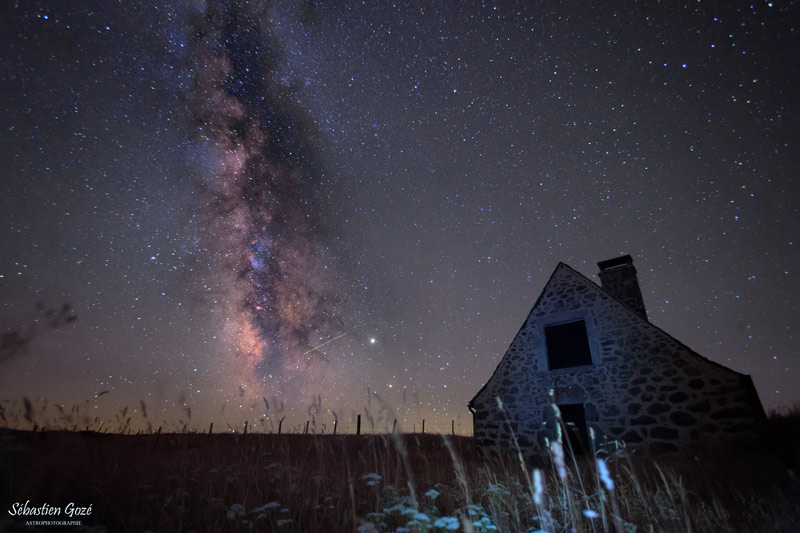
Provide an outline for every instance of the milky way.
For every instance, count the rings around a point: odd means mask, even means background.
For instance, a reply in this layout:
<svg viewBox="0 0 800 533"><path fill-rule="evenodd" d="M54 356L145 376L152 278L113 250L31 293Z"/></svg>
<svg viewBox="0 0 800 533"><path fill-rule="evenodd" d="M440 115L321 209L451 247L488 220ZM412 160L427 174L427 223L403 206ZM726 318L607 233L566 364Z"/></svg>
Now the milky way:
<svg viewBox="0 0 800 533"><path fill-rule="evenodd" d="M292 90L279 86L274 78L279 50L260 27L256 13L248 13L229 3L227 8L211 4L196 27L195 60L195 88L192 94L197 136L211 154L211 164L203 176L201 197L206 226L202 234L209 256L207 275L222 290L218 298L231 351L223 355L237 368L244 383L254 379L275 384L296 394L303 383L319 383L327 362L323 352L312 348L342 333L342 324L337 314L337 295L329 234L323 227L320 194L324 185L315 164L308 123L287 97Z"/></svg>

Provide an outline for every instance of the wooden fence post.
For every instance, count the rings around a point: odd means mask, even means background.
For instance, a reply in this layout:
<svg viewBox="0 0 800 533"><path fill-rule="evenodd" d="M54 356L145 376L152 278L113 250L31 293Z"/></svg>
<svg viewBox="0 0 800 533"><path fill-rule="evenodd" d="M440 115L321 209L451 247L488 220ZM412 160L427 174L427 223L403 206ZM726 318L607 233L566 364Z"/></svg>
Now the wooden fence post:
<svg viewBox="0 0 800 533"><path fill-rule="evenodd" d="M422 432L424 435L425 431L425 419L423 419L422 422Z"/></svg>
<svg viewBox="0 0 800 533"><path fill-rule="evenodd" d="M309 423L308 419L305 426L304 434L308 434Z"/></svg>
<svg viewBox="0 0 800 533"><path fill-rule="evenodd" d="M208 433L209 437L212 433L213 429L213 422L211 422L210 425Z"/></svg>
<svg viewBox="0 0 800 533"><path fill-rule="evenodd" d="M454 437L454 419L451 419L451 433Z"/></svg>
<svg viewBox="0 0 800 533"><path fill-rule="evenodd" d="M361 425L361 414L357 415L357 435L360 435Z"/></svg>
<svg viewBox="0 0 800 533"><path fill-rule="evenodd" d="M394 434L396 430L396 426L397 420L395 419L394 418L393 427L392 433Z"/></svg>
<svg viewBox="0 0 800 533"><path fill-rule="evenodd" d="M279 420L278 435L282 434L281 433L282 422L283 422L285 418L285 417L286 416L282 417L280 421Z"/></svg>

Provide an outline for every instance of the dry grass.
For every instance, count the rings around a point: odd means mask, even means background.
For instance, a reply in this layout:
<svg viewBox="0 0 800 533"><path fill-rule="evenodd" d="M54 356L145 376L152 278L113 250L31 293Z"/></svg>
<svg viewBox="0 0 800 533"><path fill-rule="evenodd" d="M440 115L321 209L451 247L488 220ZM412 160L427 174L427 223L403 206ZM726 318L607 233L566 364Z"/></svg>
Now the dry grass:
<svg viewBox="0 0 800 533"><path fill-rule="evenodd" d="M389 435L351 436L171 433L142 435L101 434L94 432L0 430L0 479L4 480L0 492L5 507L27 500L36 505L93 504L93 514L83 523L103 526L109 531L459 531L800 531L800 487L794 473L800 460L797 443L798 419L796 412L771 419L772 435L763 448L719 450L713 458L663 456L656 463L619 454L600 463L592 460L572 461L568 453L562 479L556 463L537 472L523 466L515 455L490 461L478 457L470 438L429 435ZM7 513L3 515L3 529L16 530Z"/></svg>

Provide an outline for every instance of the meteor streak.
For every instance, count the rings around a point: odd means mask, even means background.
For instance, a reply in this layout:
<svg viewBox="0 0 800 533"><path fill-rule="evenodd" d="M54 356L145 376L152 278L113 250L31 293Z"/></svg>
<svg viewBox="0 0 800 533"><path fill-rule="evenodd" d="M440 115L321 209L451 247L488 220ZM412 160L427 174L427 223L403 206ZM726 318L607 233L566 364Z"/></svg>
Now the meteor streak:
<svg viewBox="0 0 800 533"><path fill-rule="evenodd" d="M319 345L305 352L303 355L307 355L307 354L320 348L342 337L348 333L346 332L342 334Z"/></svg>

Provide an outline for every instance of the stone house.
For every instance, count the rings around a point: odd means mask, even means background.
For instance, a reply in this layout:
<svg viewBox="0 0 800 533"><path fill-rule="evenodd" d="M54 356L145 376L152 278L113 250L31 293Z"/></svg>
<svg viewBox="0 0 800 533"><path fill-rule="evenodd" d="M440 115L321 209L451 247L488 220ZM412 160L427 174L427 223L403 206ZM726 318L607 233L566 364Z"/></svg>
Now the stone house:
<svg viewBox="0 0 800 533"><path fill-rule="evenodd" d="M628 449L636 453L651 454L676 451L689 447L710 447L723 440L757 436L765 417L751 378L703 357L648 321L635 269L628 255L598 263L602 288L567 265L560 262L490 379L470 402L476 446L484 453L515 450L514 437L529 462L547 455L545 439L556 439L556 422L554 404L558 406L569 442L578 454L611 441L624 441Z"/></svg>

